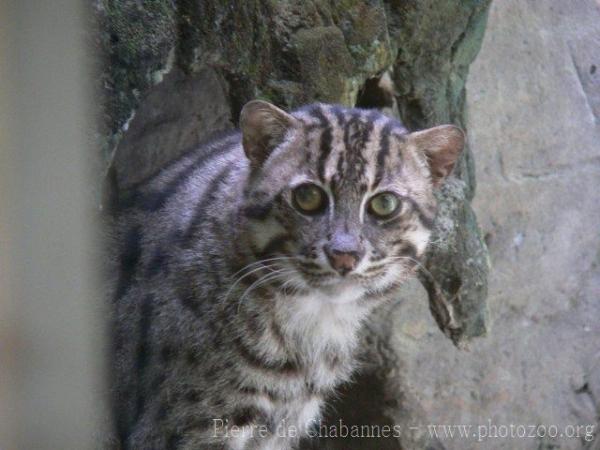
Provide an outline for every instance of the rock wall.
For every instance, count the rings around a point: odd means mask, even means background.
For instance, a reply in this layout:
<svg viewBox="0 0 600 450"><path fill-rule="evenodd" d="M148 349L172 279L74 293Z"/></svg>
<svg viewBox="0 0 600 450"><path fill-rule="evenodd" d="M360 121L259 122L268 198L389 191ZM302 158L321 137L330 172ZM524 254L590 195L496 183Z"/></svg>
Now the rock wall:
<svg viewBox="0 0 600 450"><path fill-rule="evenodd" d="M102 98L100 137L108 170L109 189L114 196L153 173L164 163L206 139L211 133L236 126L242 104L254 98L262 98L289 109L315 101L384 108L395 111L408 126L415 129L450 122L465 127L465 86L468 68L478 52L486 23L489 0L372 0L368 1L280 0L217 1L209 0L96 0L94 4L97 20L95 42L103 58L97 86ZM424 302L432 311L416 311L415 323L435 318L444 347L453 344L461 345L488 330L486 306L488 255L470 203L475 191L475 173L471 151L465 151L457 169L440 194L440 207L434 239L422 278L428 297ZM425 412L401 375L404 370L395 345L396 325L390 318L395 305L383 311L365 336L365 368L357 382L345 389L330 420L340 416L357 423L402 423ZM334 448L400 448L398 439L343 442L337 439L317 444ZM400 440L404 448L424 448L431 438L406 434ZM417 300L424 291L416 285L401 296ZM383 75L394 96L378 91ZM409 358L417 358L419 351L415 346Z"/></svg>
<svg viewBox="0 0 600 450"><path fill-rule="evenodd" d="M533 1L503 0L493 2L481 51L471 68L467 84L468 129L471 148L476 161L477 189L474 204L491 255L489 309L494 326L487 338L472 343L470 352L459 352L443 338L427 315L424 292L420 302L406 301L395 311L393 346L403 363L406 395L415 395L428 420L412 424L427 434L427 424L471 424L475 433L477 425L555 425L562 434L571 431L565 426L583 426L579 438L544 437L517 439L489 438L478 444L475 438L439 438L447 449L599 449L600 437L589 443L585 436L592 424L598 434L600 410L600 163L600 38L600 3L590 0L567 2L560 0Z"/></svg>

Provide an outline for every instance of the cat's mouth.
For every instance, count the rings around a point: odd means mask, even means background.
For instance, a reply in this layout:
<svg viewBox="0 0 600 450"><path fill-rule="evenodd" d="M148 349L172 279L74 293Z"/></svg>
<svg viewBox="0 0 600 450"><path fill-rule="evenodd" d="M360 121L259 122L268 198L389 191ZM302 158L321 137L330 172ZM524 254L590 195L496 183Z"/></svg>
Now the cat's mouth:
<svg viewBox="0 0 600 450"><path fill-rule="evenodd" d="M316 264L309 269L300 265L296 265L295 270L305 288L312 289L322 290L333 293L349 289L354 289L366 292L378 292L387 289L391 286L398 286L413 276L417 266L405 264L407 263L395 261L389 264L383 263L366 267L359 272L355 271L342 275L326 267L318 266Z"/></svg>
<svg viewBox="0 0 600 450"><path fill-rule="evenodd" d="M300 267L299 266L298 271L304 281L311 287L339 286L346 286L351 285L364 286L378 281L384 278L387 274L387 269L381 269L367 273L352 272L342 275L334 271L325 269L317 271L315 270L307 270Z"/></svg>

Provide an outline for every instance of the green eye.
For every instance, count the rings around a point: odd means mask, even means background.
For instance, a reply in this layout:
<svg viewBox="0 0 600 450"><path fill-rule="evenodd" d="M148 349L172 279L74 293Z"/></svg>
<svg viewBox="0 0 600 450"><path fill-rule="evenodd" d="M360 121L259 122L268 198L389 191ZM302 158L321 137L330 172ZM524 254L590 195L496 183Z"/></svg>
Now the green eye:
<svg viewBox="0 0 600 450"><path fill-rule="evenodd" d="M400 201L396 195L389 192L385 192L374 196L369 202L367 211L378 218L387 218L391 216L399 209Z"/></svg>
<svg viewBox="0 0 600 450"><path fill-rule="evenodd" d="M322 211L326 204L326 194L321 188L313 184L307 183L301 185L294 189L293 194L293 204L297 209L306 214L316 214Z"/></svg>

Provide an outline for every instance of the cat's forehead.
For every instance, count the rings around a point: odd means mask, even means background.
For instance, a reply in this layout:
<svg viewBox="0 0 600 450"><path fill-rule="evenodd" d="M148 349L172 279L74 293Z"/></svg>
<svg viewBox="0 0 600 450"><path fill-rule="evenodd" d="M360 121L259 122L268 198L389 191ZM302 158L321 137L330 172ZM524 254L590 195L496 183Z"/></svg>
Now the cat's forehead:
<svg viewBox="0 0 600 450"><path fill-rule="evenodd" d="M306 154L306 166L320 182L331 186L332 190L363 193L369 190L374 190L384 181L390 169L400 167L404 156L400 150L407 133L406 128L398 121L375 110L367 110L331 105L315 104L295 112L294 116L302 122L305 135L304 150Z"/></svg>
<svg viewBox="0 0 600 450"><path fill-rule="evenodd" d="M307 128L316 130L321 129L332 128L338 131L346 132L366 127L369 128L375 128L387 125L397 134L406 134L407 130L399 121L375 109L350 108L346 106L316 103L302 108L293 112L292 115L300 120Z"/></svg>

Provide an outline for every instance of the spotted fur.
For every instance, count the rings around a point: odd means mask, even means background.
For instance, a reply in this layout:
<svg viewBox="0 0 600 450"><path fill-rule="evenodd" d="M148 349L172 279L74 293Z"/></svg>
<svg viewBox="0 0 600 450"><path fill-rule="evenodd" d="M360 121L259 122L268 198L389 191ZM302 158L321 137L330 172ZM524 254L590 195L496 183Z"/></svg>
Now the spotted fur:
<svg viewBox="0 0 600 450"><path fill-rule="evenodd" d="M325 399L354 372L358 330L373 308L385 301L396 287L413 274L426 249L436 210L433 190L449 172L464 142L461 130L447 126L410 134L401 123L376 111L317 104L287 114L272 105L254 101L242 111L242 132L229 134L184 155L150 179L121 196L114 220L113 276L110 293L113 313L113 382L116 425L122 449L189 449L212 448L243 449L287 449L296 446L299 438L319 417ZM333 269L323 250L341 236L363 250L354 270L343 277ZM308 181L321 187L327 196L327 207L319 215L307 216L293 207L292 188ZM368 213L367 202L379 192L393 192L400 200L400 211L393 217L381 221ZM242 430L236 437L225 437L224 423ZM281 437L283 427L288 431L295 426L296 436Z"/></svg>

